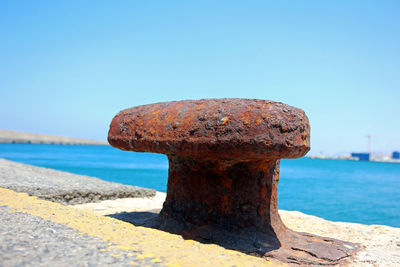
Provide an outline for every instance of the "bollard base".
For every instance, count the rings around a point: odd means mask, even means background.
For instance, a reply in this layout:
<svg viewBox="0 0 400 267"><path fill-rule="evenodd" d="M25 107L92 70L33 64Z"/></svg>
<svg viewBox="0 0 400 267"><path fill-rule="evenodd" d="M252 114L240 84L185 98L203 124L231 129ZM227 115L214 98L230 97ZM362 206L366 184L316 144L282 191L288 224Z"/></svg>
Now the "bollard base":
<svg viewBox="0 0 400 267"><path fill-rule="evenodd" d="M143 226L149 227L181 235L184 239L195 240L207 244L216 244L228 249L239 251L247 254L268 259L273 259L296 266L328 265L335 265L340 264L359 250L359 245L354 243L347 242L331 238L323 237L307 233L301 233L286 229L278 233L264 232L258 231L253 228L243 229L235 229L220 225L206 225L198 226L185 222L159 215L159 216L144 223Z"/></svg>

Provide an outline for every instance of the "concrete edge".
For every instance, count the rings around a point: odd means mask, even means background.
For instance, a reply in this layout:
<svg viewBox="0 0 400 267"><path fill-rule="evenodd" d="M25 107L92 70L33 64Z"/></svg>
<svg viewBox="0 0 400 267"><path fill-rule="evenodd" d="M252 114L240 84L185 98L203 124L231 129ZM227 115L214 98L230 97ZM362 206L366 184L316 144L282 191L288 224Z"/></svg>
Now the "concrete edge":
<svg viewBox="0 0 400 267"><path fill-rule="evenodd" d="M71 205L92 203L123 198L148 198L156 196L156 190L133 185L127 185L117 182L107 181L97 177L73 173L69 172L10 160L0 157L0 187L6 188L14 191L27 193L31 196L37 196L38 198L67 205ZM35 183L21 183L21 176L25 180L37 181ZM81 186L71 186L71 183L76 183L77 180L81 181ZM3 179L15 182L9 184L2 182ZM50 181L56 181L54 184Z"/></svg>

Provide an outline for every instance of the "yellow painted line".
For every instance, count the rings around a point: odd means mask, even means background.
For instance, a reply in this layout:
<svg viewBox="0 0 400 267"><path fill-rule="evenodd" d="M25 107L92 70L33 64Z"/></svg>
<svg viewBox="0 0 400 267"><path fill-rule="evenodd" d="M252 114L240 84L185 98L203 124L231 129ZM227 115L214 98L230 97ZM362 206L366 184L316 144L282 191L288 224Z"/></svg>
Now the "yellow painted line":
<svg viewBox="0 0 400 267"><path fill-rule="evenodd" d="M110 250L117 249L139 253L135 255L132 259L144 259L148 258L151 262L163 264L167 266L260 266L277 266L277 263L272 263L263 259L247 255L236 251L225 249L217 245L202 244L198 242L189 240L185 240L180 236L171 234L161 231L143 227L136 227L131 224L108 217L101 216L91 212L80 210L67 206L31 197L24 193L17 193L11 190L0 188L0 205L5 205L11 207L13 212L22 212L65 225L69 227L77 230L81 233L100 238L110 243ZM130 264L135 264L134 260Z"/></svg>

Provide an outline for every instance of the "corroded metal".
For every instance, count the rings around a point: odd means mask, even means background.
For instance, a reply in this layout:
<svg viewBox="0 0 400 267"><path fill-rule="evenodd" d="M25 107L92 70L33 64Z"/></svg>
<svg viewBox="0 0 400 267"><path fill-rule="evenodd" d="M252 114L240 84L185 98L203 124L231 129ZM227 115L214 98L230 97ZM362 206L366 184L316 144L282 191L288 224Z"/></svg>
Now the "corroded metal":
<svg viewBox="0 0 400 267"><path fill-rule="evenodd" d="M169 171L167 197L162 210L157 218L147 223L147 225L179 234L186 238L219 244L225 247L264 257L273 257L286 262L296 264L336 264L356 251L357 245L337 240L292 231L286 228L279 217L277 206L277 189L279 178L279 163L281 158L299 158L310 150L308 118L302 110L281 103L262 100L238 99L204 99L206 100L168 102L136 107L122 111L114 117L111 123L108 139L112 146L125 150L162 153L167 155L169 160Z"/></svg>

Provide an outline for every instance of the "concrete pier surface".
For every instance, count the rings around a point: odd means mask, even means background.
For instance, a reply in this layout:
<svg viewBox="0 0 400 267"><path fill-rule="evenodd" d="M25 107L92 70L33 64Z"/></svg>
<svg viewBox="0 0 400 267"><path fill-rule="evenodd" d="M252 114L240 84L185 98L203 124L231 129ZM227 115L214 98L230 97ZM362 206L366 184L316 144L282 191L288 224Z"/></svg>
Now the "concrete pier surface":
<svg viewBox="0 0 400 267"><path fill-rule="evenodd" d="M123 266L135 265L144 266L285 266L273 259L267 260L227 249L213 244L205 244L190 240L185 240L180 236L157 230L133 225L130 221L139 214L147 216L156 216L161 207L165 197L165 193L157 192L153 196L144 197L111 199L75 205L67 205L53 202L23 193L4 188L4 183L0 188L0 266L65 266L73 264L79 266L98 266L102 265ZM367 225L329 221L295 211L279 211L285 225L291 229L358 243L363 247L357 254L346 261L347 266L400 266L400 228L378 225ZM15 171L20 175L27 178L41 172L53 175L52 170L2 160L6 167L0 170L0 174L11 174ZM55 176L65 176L66 185L74 174L59 172ZM35 184L24 184L26 192L32 191L33 187L41 183L37 180ZM42 184L52 182L43 176ZM10 181L16 176L8 175ZM78 174L76 179L83 179Z"/></svg>
<svg viewBox="0 0 400 267"><path fill-rule="evenodd" d="M329 221L315 216L309 215L296 211L278 210L284 224L289 228L293 230L342 240L361 244L361 250L355 255L347 260L346 266L358 266L367 267L380 266L384 267L389 266L395 267L400 266L400 228L381 225L366 225L355 223ZM142 219L148 219L152 216L156 216L158 212L162 207L166 194L157 191L156 196L147 199L133 198L103 201L98 203L90 203L74 205L74 207L82 210L91 211L95 213L112 217L124 221L133 223L138 222Z"/></svg>
<svg viewBox="0 0 400 267"><path fill-rule="evenodd" d="M67 266L72 264L78 266L102 266L106 265L121 266L137 265L144 266L280 266L278 262L272 263L263 259L241 253L210 244L206 245L194 241L186 240L179 236L170 234L157 230L137 226L112 218L99 215L92 212L84 211L56 203L31 197L24 193L17 193L11 190L0 188L0 213L2 236L0 240L0 266Z"/></svg>
<svg viewBox="0 0 400 267"><path fill-rule="evenodd" d="M23 132L8 130L4 130L0 129L0 143L11 144L52 144L75 145L107 145L109 144L105 141L92 140L80 138L57 136L41 134Z"/></svg>

